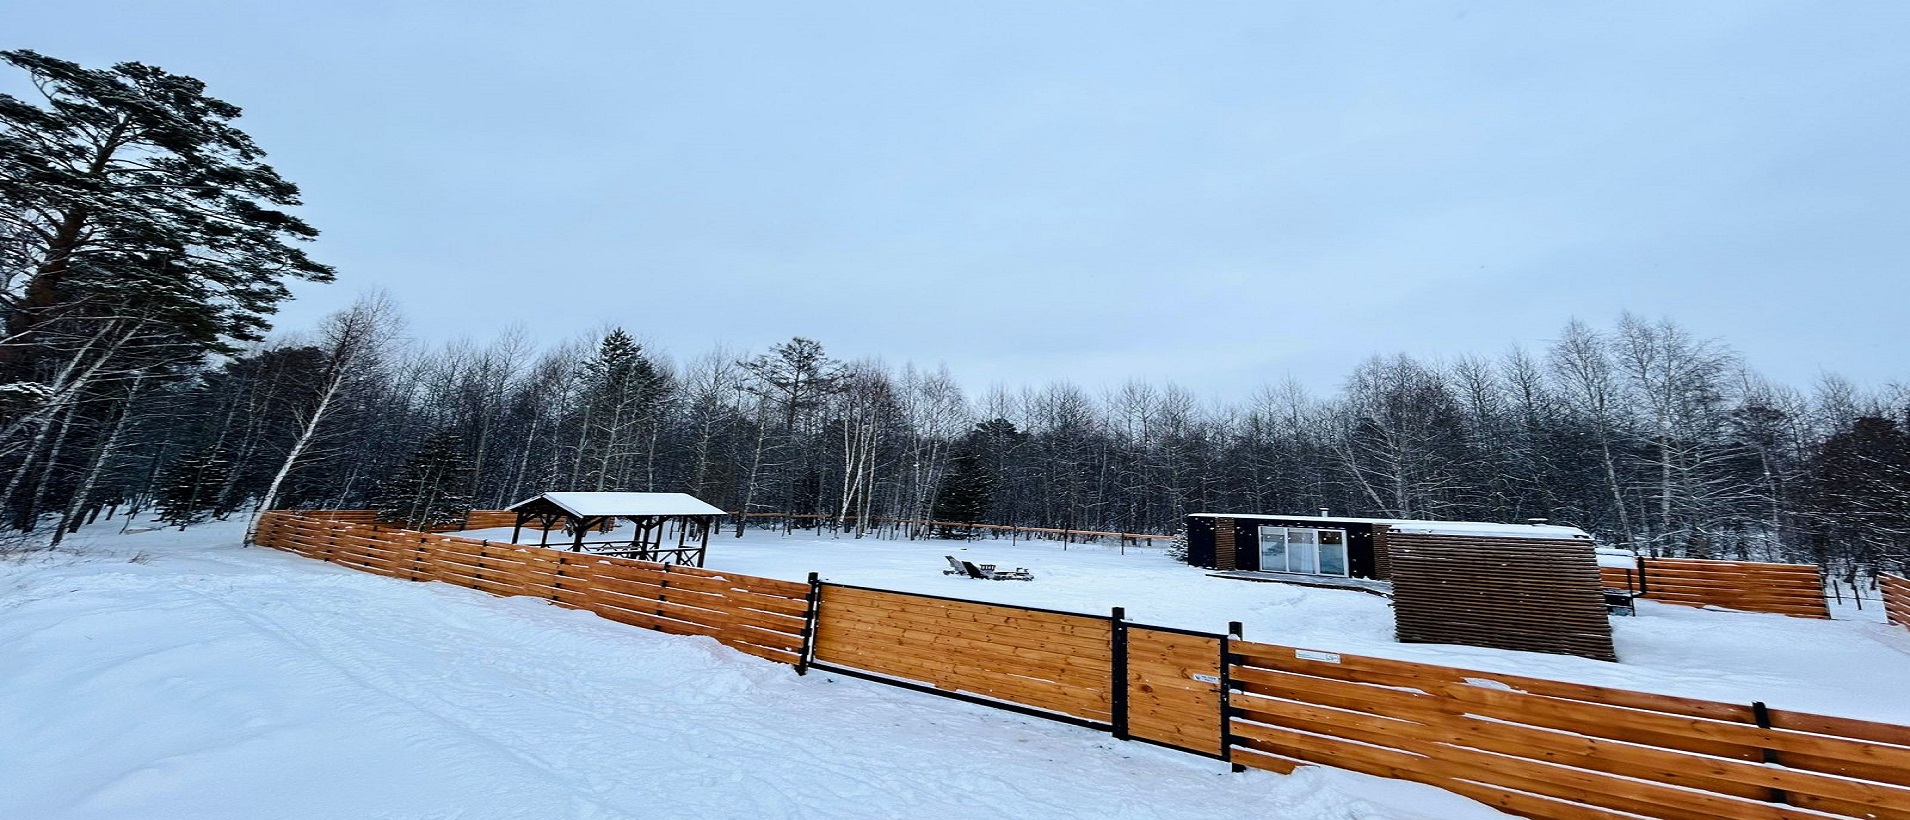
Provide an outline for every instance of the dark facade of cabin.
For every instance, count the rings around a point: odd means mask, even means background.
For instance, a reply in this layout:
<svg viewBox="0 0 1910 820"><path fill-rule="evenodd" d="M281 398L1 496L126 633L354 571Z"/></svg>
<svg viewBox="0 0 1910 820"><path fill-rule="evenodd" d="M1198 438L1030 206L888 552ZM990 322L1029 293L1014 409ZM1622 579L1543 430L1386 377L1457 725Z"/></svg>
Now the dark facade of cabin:
<svg viewBox="0 0 1910 820"><path fill-rule="evenodd" d="M1186 517L1188 562L1195 566L1223 570L1292 571L1382 580L1388 577L1382 550L1385 526L1366 521L1286 517L1276 515L1219 517L1203 515ZM1287 530L1310 530L1314 532L1316 556L1344 546L1346 572L1318 571L1322 568L1263 567L1263 558L1280 556L1285 550L1264 551L1261 536L1263 526ZM1330 544L1339 533L1342 544ZM1297 549L1289 557L1298 560Z"/></svg>

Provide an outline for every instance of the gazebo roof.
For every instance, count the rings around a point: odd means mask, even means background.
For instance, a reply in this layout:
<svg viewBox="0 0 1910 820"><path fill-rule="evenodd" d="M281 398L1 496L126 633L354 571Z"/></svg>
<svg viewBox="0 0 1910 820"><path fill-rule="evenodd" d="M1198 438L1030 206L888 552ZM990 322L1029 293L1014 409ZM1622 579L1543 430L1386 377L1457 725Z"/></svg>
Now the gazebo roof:
<svg viewBox="0 0 1910 820"><path fill-rule="evenodd" d="M625 492L547 492L541 495L510 506L508 510L522 512L560 511L576 518L600 517L669 516L714 516L727 515L725 511L685 493Z"/></svg>

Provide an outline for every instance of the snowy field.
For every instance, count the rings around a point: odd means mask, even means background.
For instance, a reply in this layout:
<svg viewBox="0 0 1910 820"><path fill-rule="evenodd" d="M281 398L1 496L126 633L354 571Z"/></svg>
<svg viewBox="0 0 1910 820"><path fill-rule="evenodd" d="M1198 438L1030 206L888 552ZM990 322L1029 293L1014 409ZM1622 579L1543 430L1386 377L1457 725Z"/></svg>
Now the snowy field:
<svg viewBox="0 0 1910 820"><path fill-rule="evenodd" d="M1288 778L1258 771L1233 776L1222 764L1085 730L821 672L806 677L697 638L660 635L532 600L388 579L266 549L239 548L237 523L117 535L116 521L69 542L71 549L0 558L0 805L0 818L207 818L1098 817L1466 818L1500 816L1473 802L1428 787L1314 767ZM1639 618L1614 618L1622 664L1471 648L1393 644L1387 602L1369 594L1217 579L1146 550L1036 542L899 542L754 532L712 539L709 567L800 580L812 569L841 582L1097 613L1120 605L1137 621L1213 630L1240 619L1253 640L1435 662L1906 723L1910 723L1910 633L1867 620L1826 622L1645 604ZM941 575L944 554L1035 570L1035 582L985 582Z"/></svg>
<svg viewBox="0 0 1910 820"><path fill-rule="evenodd" d="M378 818L428 820L499 818L1313 818L1477 818L1501 815L1431 787L1315 767L1286 778L1267 773L1228 774L1223 764L1081 729L853 679L809 674L724 649L711 640L651 633L525 598L501 598L443 584L402 582L266 549L238 547L240 528L231 524L117 535L117 525L81 534L67 549L0 560L0 818ZM863 548L767 537L717 543L725 565L749 562L756 571L840 549L854 566ZM1122 567L1117 557L1055 553L1027 593L1061 587L1076 558L1083 583ZM891 573L904 574L908 552L941 561L918 546L887 545ZM1160 559L1136 557L1135 567L1158 567Z"/></svg>
<svg viewBox="0 0 1910 820"><path fill-rule="evenodd" d="M1042 541L890 541L752 529L740 540L726 532L712 537L707 568L801 581L813 570L833 582L1099 614L1119 605L1136 621L1223 633L1229 621L1242 621L1248 640L1409 660L1741 703L1761 700L1773 707L1910 725L1910 631L1884 624L1874 601L1867 610L1832 606L1836 621L1710 610L1640 601L1637 616L1612 618L1620 663L1469 647L1396 644L1388 601L1365 593L1223 579L1165 557L1162 549L1087 545ZM941 575L948 554L976 562L1032 569L1035 582L986 581ZM470 532L466 536L509 541L510 528Z"/></svg>

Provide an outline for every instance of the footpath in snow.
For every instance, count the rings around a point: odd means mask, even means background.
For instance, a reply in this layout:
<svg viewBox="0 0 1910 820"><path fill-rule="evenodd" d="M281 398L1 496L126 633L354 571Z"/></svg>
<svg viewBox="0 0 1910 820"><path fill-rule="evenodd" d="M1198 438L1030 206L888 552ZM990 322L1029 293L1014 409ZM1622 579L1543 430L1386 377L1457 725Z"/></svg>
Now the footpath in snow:
<svg viewBox="0 0 1910 820"><path fill-rule="evenodd" d="M461 588L388 579L266 549L240 547L236 522L117 536L116 525L83 532L67 549L0 560L0 818L660 818L664 817L1457 818L1501 816L1478 804L1429 787L1315 767L1290 776L1227 773L1225 765L1090 731L853 679L809 675L725 649L710 640L652 633L526 598L500 598ZM1030 584L940 581L936 546L798 540L765 535L714 543L711 567L797 578L812 568L843 580L891 586L905 575L946 594L1042 598L1042 605L1097 610L1104 594L1149 620L1212 627L1219 603L1179 602L1189 587L1159 556L992 550L986 558L1035 566L1042 579ZM1245 584L1259 603L1227 612L1270 641L1289 623L1273 614L1309 605L1292 590ZM1318 617L1350 623L1350 636L1379 630L1384 601L1326 602ZM1329 629L1298 636L1331 644Z"/></svg>

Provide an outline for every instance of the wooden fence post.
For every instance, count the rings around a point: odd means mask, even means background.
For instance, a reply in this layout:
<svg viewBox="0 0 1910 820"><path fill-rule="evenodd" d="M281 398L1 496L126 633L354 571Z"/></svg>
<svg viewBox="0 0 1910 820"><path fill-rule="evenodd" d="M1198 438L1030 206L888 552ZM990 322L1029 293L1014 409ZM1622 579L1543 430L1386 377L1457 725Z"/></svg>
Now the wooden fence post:
<svg viewBox="0 0 1910 820"><path fill-rule="evenodd" d="M1118 739L1128 740L1128 687L1127 628L1125 622L1125 611L1123 607L1113 607L1111 613L1111 672L1110 715L1113 735Z"/></svg>
<svg viewBox="0 0 1910 820"><path fill-rule="evenodd" d="M818 572L810 572L808 578L809 590L807 594L805 619L800 634L802 641L802 646L796 670L799 675L805 675L814 655L816 635L819 624L819 608L821 589L821 583Z"/></svg>

